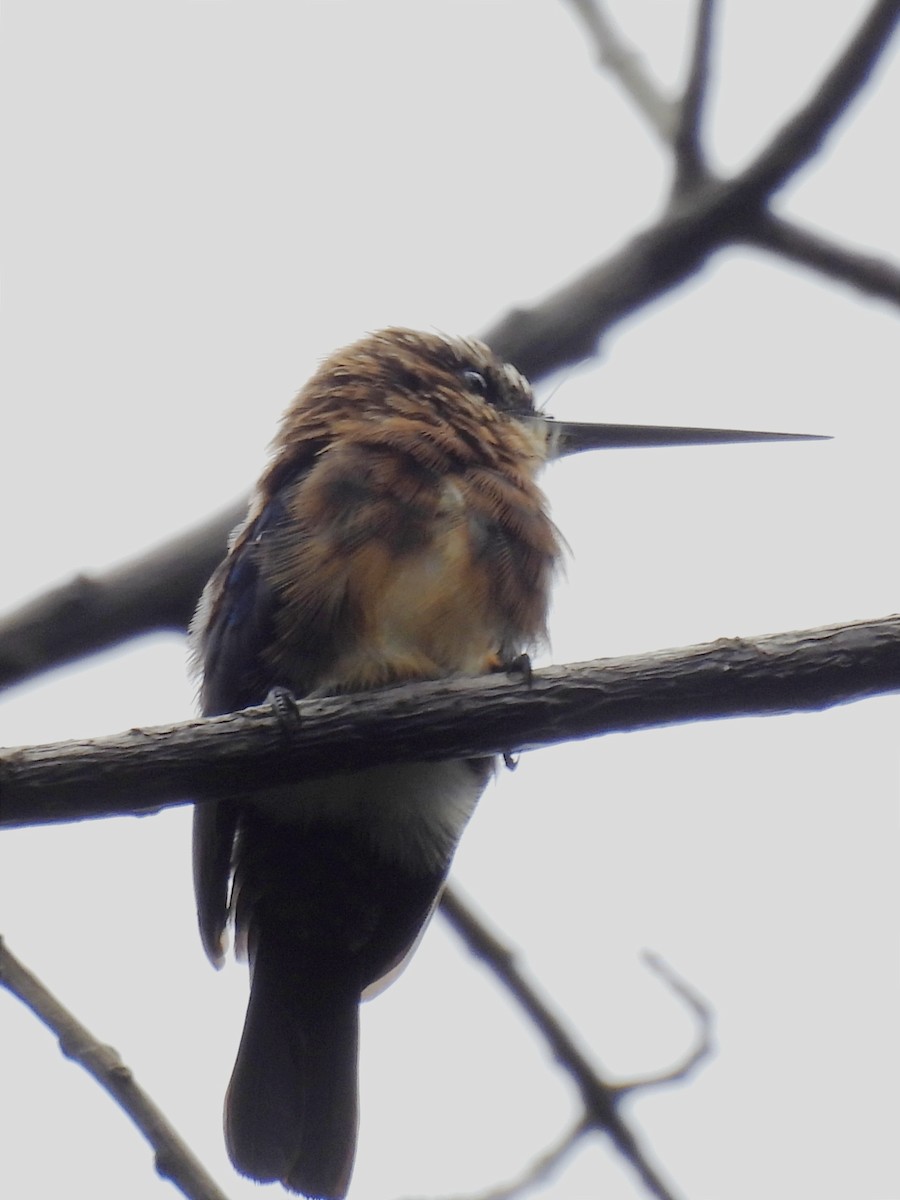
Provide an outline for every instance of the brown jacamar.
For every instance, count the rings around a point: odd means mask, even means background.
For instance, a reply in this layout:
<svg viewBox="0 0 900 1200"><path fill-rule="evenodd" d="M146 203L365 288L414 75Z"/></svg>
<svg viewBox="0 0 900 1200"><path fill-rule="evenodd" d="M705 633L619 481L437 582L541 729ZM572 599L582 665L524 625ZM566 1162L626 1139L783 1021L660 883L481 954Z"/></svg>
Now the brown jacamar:
<svg viewBox="0 0 900 1200"><path fill-rule="evenodd" d="M192 627L205 715L218 714L263 702L275 690L297 697L363 691L396 682L489 672L508 665L544 639L550 588L561 545L535 477L547 461L587 448L773 440L791 435L556 422L538 412L527 380L478 341L389 328L336 353L321 366L287 411L244 521L205 591ZM347 1193L356 1144L358 1005L394 975L415 946L439 898L458 840L494 767L490 758L372 767L197 806L194 827L194 871L201 935L209 958L219 966L229 915L250 961L252 994L225 1108L226 1140L235 1167L256 1180L275 1180L310 1197L339 1198Z"/></svg>

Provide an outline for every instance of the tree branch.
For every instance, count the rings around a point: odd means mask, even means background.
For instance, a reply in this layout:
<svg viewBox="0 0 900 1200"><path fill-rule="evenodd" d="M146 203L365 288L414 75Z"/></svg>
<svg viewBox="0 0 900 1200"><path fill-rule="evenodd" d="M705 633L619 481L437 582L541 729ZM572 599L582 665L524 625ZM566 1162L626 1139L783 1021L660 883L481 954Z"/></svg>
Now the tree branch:
<svg viewBox="0 0 900 1200"><path fill-rule="evenodd" d="M288 730L268 705L226 716L128 732L110 737L7 750L0 755L0 827L145 812L191 799L241 795L300 779L398 761L427 761L531 749L562 741L702 719L815 710L900 688L900 616L842 626L831 626L753 639L724 639L696 647L538 670L529 684L500 675L401 685L368 693L301 701L296 730Z"/></svg>
<svg viewBox="0 0 900 1200"><path fill-rule="evenodd" d="M620 36L599 0L568 0L570 6L583 23L592 42L598 64L614 76L664 144L671 145L677 121L677 105L664 96L649 72L645 69L637 52Z"/></svg>
<svg viewBox="0 0 900 1200"><path fill-rule="evenodd" d="M900 306L900 266L873 255L868 255L839 245L820 234L782 217L766 213L748 231L747 242L816 271L830 278L846 284L865 294L888 300Z"/></svg>
<svg viewBox="0 0 900 1200"><path fill-rule="evenodd" d="M743 183L741 179L731 182L709 180L609 257L528 308L514 308L481 336L499 355L515 364L533 382L594 355L604 334L617 323L694 275L714 252L727 242L738 240L742 229L758 210L749 206Z"/></svg>
<svg viewBox="0 0 900 1200"><path fill-rule="evenodd" d="M604 1081L586 1054L565 1029L560 1019L540 996L518 967L513 952L488 930L455 892L447 889L442 897L441 911L473 955L484 961L515 999L547 1043L554 1057L571 1077L578 1088L585 1109L587 1126L607 1132L619 1152L633 1167L650 1193L660 1200L672 1200L672 1194L649 1162L636 1137L618 1111L618 1103L622 1096L617 1087Z"/></svg>
<svg viewBox="0 0 900 1200"><path fill-rule="evenodd" d="M900 18L900 0L877 0L870 12L811 98L786 122L756 159L739 177L748 196L754 195L758 204L769 198L814 156L837 121L862 89L887 46Z"/></svg>
<svg viewBox="0 0 900 1200"><path fill-rule="evenodd" d="M533 1188L549 1180L562 1165L586 1131L585 1123L581 1122L565 1132L514 1179L503 1184L492 1186L486 1190L460 1197L451 1200L514 1200Z"/></svg>
<svg viewBox="0 0 900 1200"><path fill-rule="evenodd" d="M193 612L201 590L224 553L228 533L244 515L245 505L233 508L99 577L80 576L29 602L0 621L0 689L44 671L140 634L165 629L183 631Z"/></svg>
<svg viewBox="0 0 900 1200"><path fill-rule="evenodd" d="M900 304L898 268L853 255L765 213L765 201L814 154L832 124L864 84L898 21L900 0L880 0L811 100L787 123L748 169L730 181L705 179L655 223L614 254L530 308L513 309L482 336L500 356L515 363L533 382L593 355L605 331L697 272L717 249L729 242L751 242L782 253L862 290ZM28 604L0 623L0 688L104 647L159 628L185 628L204 582L221 557L227 533L244 513L238 506L135 561L95 580L80 578ZM626 62L637 61L592 0L569 0L575 10L589 25L607 63L621 76ZM693 62L696 74L707 50L711 5L702 0ZM659 97L651 80L639 69L635 78L644 81L633 92L644 113L657 113ZM693 87L694 98L687 108L699 110L703 90L698 77ZM666 140L671 143L675 126L671 118Z"/></svg>
<svg viewBox="0 0 900 1200"><path fill-rule="evenodd" d="M530 309L515 309L488 331L484 339L502 356L515 363L528 377L537 378L592 356L604 332L617 322L697 272L713 252L728 242L743 241L763 214L770 196L812 157L836 121L862 87L886 47L900 16L900 0L879 0L808 103L796 112L749 167L728 181L706 177L688 193L677 195L667 214L612 256ZM695 65L707 49L709 9L704 5L700 11Z"/></svg>
<svg viewBox="0 0 900 1200"><path fill-rule="evenodd" d="M98 1041L9 950L0 937L0 984L34 1013L56 1036L63 1054L77 1063L101 1085L125 1112L153 1148L157 1173L169 1180L190 1200L228 1200L148 1095L139 1087L132 1074L112 1048Z"/></svg>
<svg viewBox="0 0 900 1200"><path fill-rule="evenodd" d="M669 1070L639 1079L617 1083L617 1090L623 1095L631 1091L684 1082L713 1051L712 1029L713 1015L709 1005L667 964L658 955L648 951L643 954L645 963L692 1011L697 1021L697 1031L695 1043L681 1061Z"/></svg>
<svg viewBox="0 0 900 1200"><path fill-rule="evenodd" d="M702 144L701 132L711 67L712 26L715 9L715 0L697 0L697 11L691 58L686 85L678 109L678 117L672 140L675 157L676 170L673 191L676 196L687 193L708 175Z"/></svg>

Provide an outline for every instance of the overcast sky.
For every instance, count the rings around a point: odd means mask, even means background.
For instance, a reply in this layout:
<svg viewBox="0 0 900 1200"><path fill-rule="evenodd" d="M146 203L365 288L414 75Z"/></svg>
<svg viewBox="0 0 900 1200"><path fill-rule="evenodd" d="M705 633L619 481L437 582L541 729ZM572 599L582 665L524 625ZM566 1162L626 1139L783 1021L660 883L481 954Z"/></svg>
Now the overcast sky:
<svg viewBox="0 0 900 1200"><path fill-rule="evenodd" d="M563 0L242 3L214 0L112 3L6 0L3 78L6 176L3 262L6 435L0 444L6 608L75 573L110 566L231 503L258 476L277 417L322 356L369 330L393 323L471 334L600 260L659 213L670 174L664 154L613 83L600 71ZM457 857L457 883L521 951L523 962L613 1078L666 1069L692 1040L691 1018L640 963L643 948L658 951L711 1002L718 1016L716 1059L690 1085L643 1096L627 1112L676 1190L692 1200L897 1200L898 1099L900 702L892 696L818 715L724 722L612 737L529 755L488 790ZM615 329L594 365L555 378L548 410L560 417L804 430L836 435L831 444L608 453L560 463L544 477L555 518L573 549L552 615L552 659L563 662L884 615L898 609L897 477L899 341L896 311L751 251L726 252L688 286ZM264 1195L230 1170L221 1138L221 1105L246 1005L245 968L209 969L196 934L189 871L189 812L6 833L0 839L0 933L99 1037L115 1046L233 1198ZM437 921L403 979L363 1012L361 1144L352 1197L465 1195L517 1174L576 1114L573 1090L505 997ZM172 1194L131 1125L24 1009L0 994L0 1153L5 1194L25 1200L67 1195L151 1200ZM733 0L722 5L708 135L719 170L742 164L813 86L868 6L856 0ZM900 62L895 50L816 160L779 199L779 209L859 248L898 259ZM49 741L184 719L194 710L181 639L157 636L13 692L0 707L4 743ZM665 87L679 80L690 5L673 0L623 0L614 9ZM642 1192L599 1137L537 1195L558 1200L631 1200Z"/></svg>

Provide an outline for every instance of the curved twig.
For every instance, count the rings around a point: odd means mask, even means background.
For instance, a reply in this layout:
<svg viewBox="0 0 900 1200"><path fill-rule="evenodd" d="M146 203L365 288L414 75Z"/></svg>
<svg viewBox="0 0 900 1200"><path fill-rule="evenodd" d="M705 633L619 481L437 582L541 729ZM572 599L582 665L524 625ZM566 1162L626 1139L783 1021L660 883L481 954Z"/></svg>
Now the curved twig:
<svg viewBox="0 0 900 1200"><path fill-rule="evenodd" d="M713 1037L713 1013L707 1002L659 956L647 950L643 956L646 964L692 1011L697 1021L697 1030L694 1044L679 1063L667 1071L616 1084L620 1094L672 1084L684 1082L714 1050Z"/></svg>
<svg viewBox="0 0 900 1200"><path fill-rule="evenodd" d="M632 1166L649 1192L660 1200L672 1200L673 1194L649 1161L636 1135L618 1111L618 1103L623 1094L618 1087L604 1080L587 1055L564 1027L560 1018L541 997L519 968L512 950L491 933L456 892L448 888L441 899L441 911L473 955L483 960L524 1011L548 1045L555 1058L578 1087L586 1115L586 1126L606 1132L619 1152Z"/></svg>

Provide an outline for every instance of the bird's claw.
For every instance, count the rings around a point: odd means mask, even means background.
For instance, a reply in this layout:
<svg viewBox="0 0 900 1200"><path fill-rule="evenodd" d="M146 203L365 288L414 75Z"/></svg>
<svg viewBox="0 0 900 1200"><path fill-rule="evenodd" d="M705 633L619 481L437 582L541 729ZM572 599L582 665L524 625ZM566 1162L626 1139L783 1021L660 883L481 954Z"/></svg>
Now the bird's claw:
<svg viewBox="0 0 900 1200"><path fill-rule="evenodd" d="M520 675L527 686L532 686L534 672L531 657L527 652L523 652L503 664L503 668L508 675Z"/></svg>
<svg viewBox="0 0 900 1200"><path fill-rule="evenodd" d="M290 690L279 685L271 689L267 696L267 703L272 709L284 733L289 734L295 731L301 725L301 718L296 699Z"/></svg>

